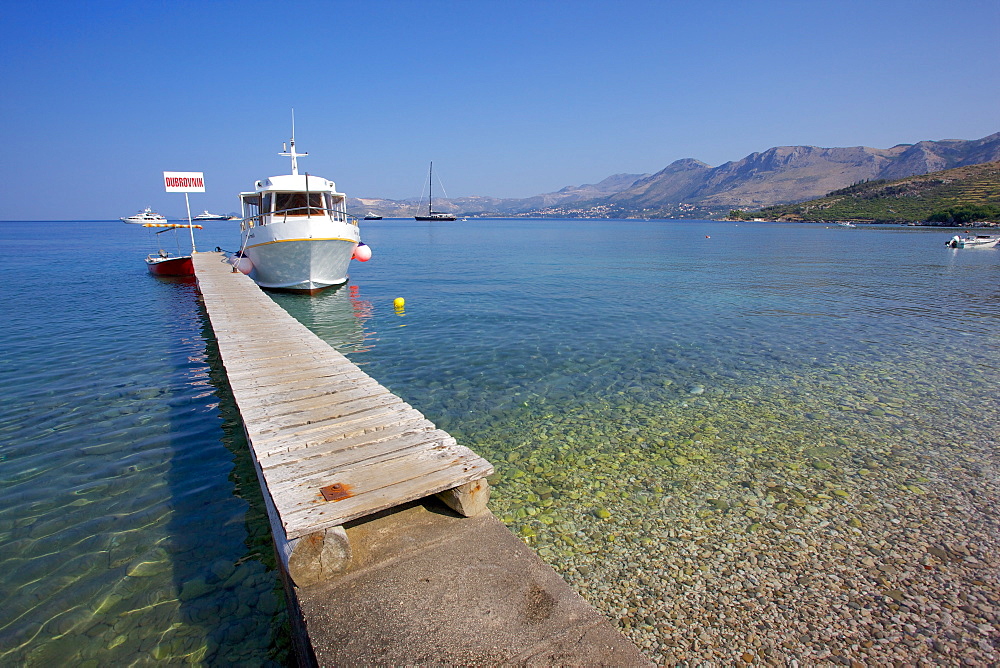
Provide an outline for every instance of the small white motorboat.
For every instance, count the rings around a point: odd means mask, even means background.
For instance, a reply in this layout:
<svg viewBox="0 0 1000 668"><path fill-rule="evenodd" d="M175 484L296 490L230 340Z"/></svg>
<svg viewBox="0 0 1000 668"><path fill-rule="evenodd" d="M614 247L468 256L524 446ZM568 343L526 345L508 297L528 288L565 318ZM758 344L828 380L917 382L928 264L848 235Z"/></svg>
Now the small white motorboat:
<svg viewBox="0 0 1000 668"><path fill-rule="evenodd" d="M967 235L965 236L955 235L945 244L949 248L994 248L1000 241L1000 235Z"/></svg>
<svg viewBox="0 0 1000 668"><path fill-rule="evenodd" d="M147 207L144 210L132 216L126 217L121 217L120 220L126 223L135 224L160 223L166 223L167 219L159 213L152 212L151 208Z"/></svg>

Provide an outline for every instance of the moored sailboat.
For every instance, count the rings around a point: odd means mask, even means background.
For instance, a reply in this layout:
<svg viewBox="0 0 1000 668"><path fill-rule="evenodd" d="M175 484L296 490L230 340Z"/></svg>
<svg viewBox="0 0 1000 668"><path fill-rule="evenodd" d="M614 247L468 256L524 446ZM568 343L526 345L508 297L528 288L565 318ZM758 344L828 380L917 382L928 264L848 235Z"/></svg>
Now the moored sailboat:
<svg viewBox="0 0 1000 668"><path fill-rule="evenodd" d="M433 179L432 175L433 171L433 163L431 161L429 171L428 209L427 215L415 215L414 219L418 221L455 221L456 217L452 214L441 212L437 212L433 211L432 204L433 199L432 195Z"/></svg>

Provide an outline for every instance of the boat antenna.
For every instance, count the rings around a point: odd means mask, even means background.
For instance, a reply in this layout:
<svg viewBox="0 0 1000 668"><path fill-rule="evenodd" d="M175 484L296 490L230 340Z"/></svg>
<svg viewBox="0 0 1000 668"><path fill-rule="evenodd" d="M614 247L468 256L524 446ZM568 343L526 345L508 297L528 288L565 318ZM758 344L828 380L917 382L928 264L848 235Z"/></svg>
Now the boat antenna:
<svg viewBox="0 0 1000 668"><path fill-rule="evenodd" d="M288 150L284 150L285 146L283 142L283 152L278 154L280 157L291 157L292 175L298 175L297 157L303 157L308 155L308 152L302 153L296 153L295 148L295 141L294 134L295 130L294 125L294 107L292 110L292 133Z"/></svg>

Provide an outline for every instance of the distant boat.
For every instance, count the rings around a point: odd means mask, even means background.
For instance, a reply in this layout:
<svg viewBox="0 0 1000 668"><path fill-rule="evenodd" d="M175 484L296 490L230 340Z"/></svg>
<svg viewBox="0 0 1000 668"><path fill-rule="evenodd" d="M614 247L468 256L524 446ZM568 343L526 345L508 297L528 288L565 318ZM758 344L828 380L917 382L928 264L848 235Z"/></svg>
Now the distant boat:
<svg viewBox="0 0 1000 668"><path fill-rule="evenodd" d="M977 235L973 236L969 235L964 236L954 235L945 245L949 248L994 248L1000 241L1000 235Z"/></svg>
<svg viewBox="0 0 1000 668"><path fill-rule="evenodd" d="M856 225L848 221L840 221L842 222L838 222L838 225L842 227L849 228L854 228L857 226Z"/></svg>
<svg viewBox="0 0 1000 668"><path fill-rule="evenodd" d="M126 223L135 224L158 223L166 223L167 219L159 213L152 212L151 208L147 207L144 210L132 216L126 217L121 217L120 220Z"/></svg>
<svg viewBox="0 0 1000 668"><path fill-rule="evenodd" d="M365 220L382 220L383 218L382 216L375 213L369 211L363 218Z"/></svg>
<svg viewBox="0 0 1000 668"><path fill-rule="evenodd" d="M434 212L432 208L432 176L433 162L431 162L429 172L428 211L427 215L415 215L414 219L418 221L455 221L456 217L451 214L440 212Z"/></svg>
<svg viewBox="0 0 1000 668"><path fill-rule="evenodd" d="M194 220L204 221L209 220L228 220L230 219L228 215L214 214L210 213L210 212L206 210L194 217Z"/></svg>

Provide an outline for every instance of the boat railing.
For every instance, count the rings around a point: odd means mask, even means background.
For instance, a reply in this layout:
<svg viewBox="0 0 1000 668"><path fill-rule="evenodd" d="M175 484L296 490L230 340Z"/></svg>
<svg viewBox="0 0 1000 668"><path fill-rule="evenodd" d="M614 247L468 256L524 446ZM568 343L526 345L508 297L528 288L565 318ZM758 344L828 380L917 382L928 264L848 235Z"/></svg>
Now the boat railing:
<svg viewBox="0 0 1000 668"><path fill-rule="evenodd" d="M308 217L314 215L321 216L327 214L336 222L344 222L357 226L360 218L352 214L347 213L341 210L311 206L309 207L295 207L256 215L240 219L241 230L260 225L266 225L268 221L264 220L269 217L273 220L280 219L283 223L290 217Z"/></svg>

